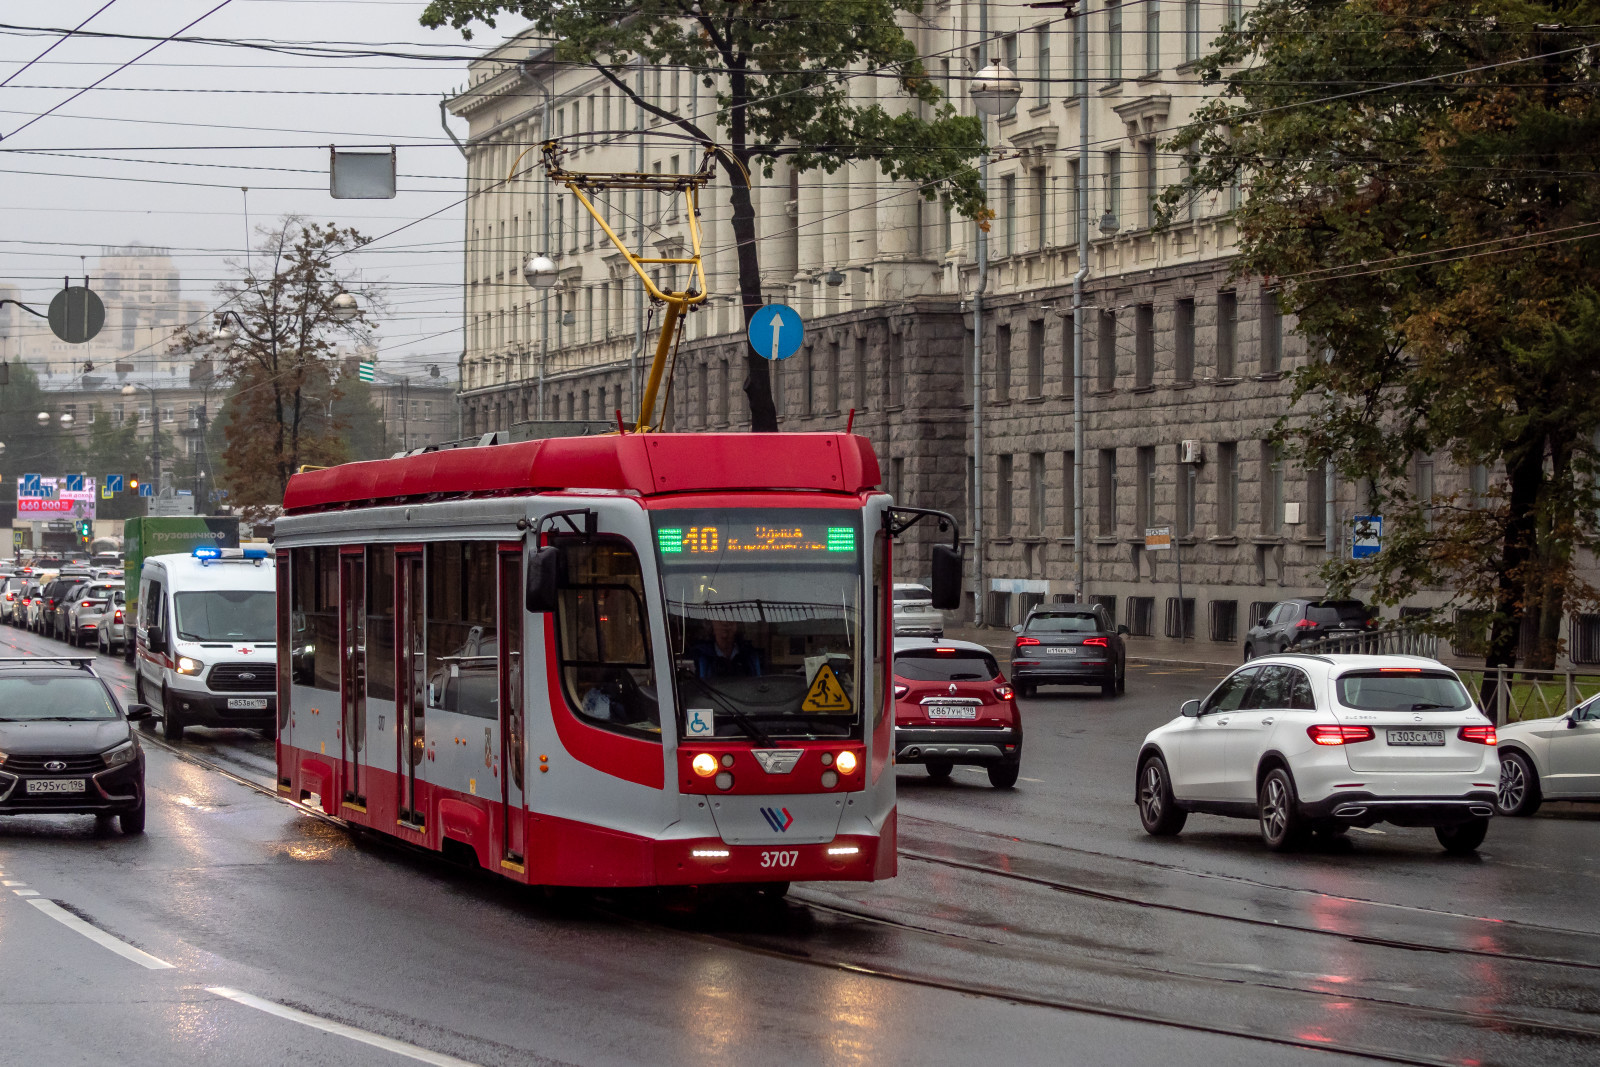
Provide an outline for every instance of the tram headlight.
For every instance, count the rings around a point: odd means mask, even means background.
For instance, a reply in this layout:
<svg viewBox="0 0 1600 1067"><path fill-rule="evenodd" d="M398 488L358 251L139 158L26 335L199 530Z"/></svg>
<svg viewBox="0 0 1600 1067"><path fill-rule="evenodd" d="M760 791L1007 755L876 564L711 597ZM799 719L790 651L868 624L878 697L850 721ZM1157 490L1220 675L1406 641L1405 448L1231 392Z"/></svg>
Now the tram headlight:
<svg viewBox="0 0 1600 1067"><path fill-rule="evenodd" d="M845 774L850 774L856 769L858 761L854 753L849 751L845 751L838 754L835 760L835 766L840 773Z"/></svg>
<svg viewBox="0 0 1600 1067"><path fill-rule="evenodd" d="M718 763L715 757L708 753L701 753L692 758L691 767L697 775L708 778L714 776L718 770Z"/></svg>

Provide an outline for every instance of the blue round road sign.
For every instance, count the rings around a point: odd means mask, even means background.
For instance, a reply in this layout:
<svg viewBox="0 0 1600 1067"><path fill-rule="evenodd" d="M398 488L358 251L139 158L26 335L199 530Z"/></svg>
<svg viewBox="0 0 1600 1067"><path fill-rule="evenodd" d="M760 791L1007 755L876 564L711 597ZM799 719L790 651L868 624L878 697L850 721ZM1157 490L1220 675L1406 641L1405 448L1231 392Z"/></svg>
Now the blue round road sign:
<svg viewBox="0 0 1600 1067"><path fill-rule="evenodd" d="M770 360L785 359L795 354L801 346L804 332L801 318L793 308L779 303L761 307L753 316L748 329L748 335L751 346L761 355Z"/></svg>

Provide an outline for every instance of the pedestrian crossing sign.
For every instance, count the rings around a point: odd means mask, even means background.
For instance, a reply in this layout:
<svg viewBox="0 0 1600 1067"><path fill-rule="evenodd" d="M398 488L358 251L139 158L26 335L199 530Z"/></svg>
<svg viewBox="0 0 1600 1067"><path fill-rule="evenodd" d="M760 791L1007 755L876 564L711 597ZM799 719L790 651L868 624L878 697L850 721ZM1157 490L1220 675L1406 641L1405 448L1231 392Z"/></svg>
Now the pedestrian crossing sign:
<svg viewBox="0 0 1600 1067"><path fill-rule="evenodd" d="M827 713L840 712L849 712L852 707L851 701L830 665L824 663L819 668L802 704L802 711Z"/></svg>
<svg viewBox="0 0 1600 1067"><path fill-rule="evenodd" d="M361 361L358 365L358 377L360 381L370 383L375 381L376 375L376 363L371 361Z"/></svg>

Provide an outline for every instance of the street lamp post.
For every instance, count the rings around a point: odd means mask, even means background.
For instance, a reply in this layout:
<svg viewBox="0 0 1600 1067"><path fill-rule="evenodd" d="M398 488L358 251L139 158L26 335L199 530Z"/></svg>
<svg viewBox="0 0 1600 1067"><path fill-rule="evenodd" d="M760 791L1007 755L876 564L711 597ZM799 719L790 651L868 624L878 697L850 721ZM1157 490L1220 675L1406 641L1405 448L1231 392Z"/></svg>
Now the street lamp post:
<svg viewBox="0 0 1600 1067"><path fill-rule="evenodd" d="M976 236L977 276L973 299L973 484L974 626L982 626L984 622L985 533L983 503L984 466L982 414L984 337L982 314L988 279L988 244L986 227L979 225ZM971 83L970 94L976 108L983 117L982 177L986 203L990 187L987 118L1003 116L1014 109L1022 90L1017 78L1003 63L990 63L988 56L988 2L984 0L979 5L979 70Z"/></svg>

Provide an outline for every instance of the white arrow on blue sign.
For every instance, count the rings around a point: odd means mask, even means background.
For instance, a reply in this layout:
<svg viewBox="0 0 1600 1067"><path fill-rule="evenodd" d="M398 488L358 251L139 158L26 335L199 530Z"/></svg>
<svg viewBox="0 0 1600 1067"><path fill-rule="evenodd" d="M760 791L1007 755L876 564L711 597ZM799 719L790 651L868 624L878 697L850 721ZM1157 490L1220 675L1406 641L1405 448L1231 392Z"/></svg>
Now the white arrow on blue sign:
<svg viewBox="0 0 1600 1067"><path fill-rule="evenodd" d="M81 474L70 474L65 477L67 491L80 493L84 491L84 486L85 476Z"/></svg>
<svg viewBox="0 0 1600 1067"><path fill-rule="evenodd" d="M24 473L20 477L20 493L25 496L42 496L41 475Z"/></svg>
<svg viewBox="0 0 1600 1067"><path fill-rule="evenodd" d="M121 474L107 474L104 479L105 488L111 493L119 493L124 491L124 480L125 476Z"/></svg>
<svg viewBox="0 0 1600 1067"><path fill-rule="evenodd" d="M139 495L142 497L153 497L155 494L155 487L153 483L144 483L139 486Z"/></svg>
<svg viewBox="0 0 1600 1067"><path fill-rule="evenodd" d="M802 345L804 330L801 318L793 308L780 304L771 304L760 308L753 316L748 329L749 342L757 353L770 360L782 360L794 355Z"/></svg>

